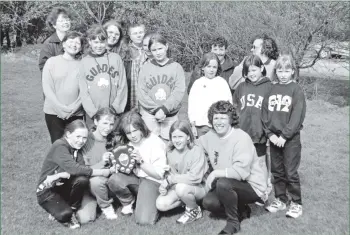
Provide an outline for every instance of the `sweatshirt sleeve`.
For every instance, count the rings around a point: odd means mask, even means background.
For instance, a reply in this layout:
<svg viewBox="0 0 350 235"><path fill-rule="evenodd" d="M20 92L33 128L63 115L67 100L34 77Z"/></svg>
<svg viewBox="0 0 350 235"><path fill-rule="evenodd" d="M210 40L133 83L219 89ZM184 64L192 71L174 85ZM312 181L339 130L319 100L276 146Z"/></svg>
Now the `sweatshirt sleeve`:
<svg viewBox="0 0 350 235"><path fill-rule="evenodd" d="M252 142L249 136L245 135L240 138L239 142L237 142L234 148L234 151L231 157L231 159L232 167L226 168L226 172L227 178L232 178L238 180L246 180L246 178L250 175L251 165L253 160L254 154L255 149L253 144L249 144L249 142Z"/></svg>
<svg viewBox="0 0 350 235"><path fill-rule="evenodd" d="M117 95L112 104L113 107L117 113L118 114L119 114L123 113L127 102L128 89L127 85L125 69L122 61L119 55L118 57L118 54L116 60L118 61L118 65L119 77L117 88Z"/></svg>
<svg viewBox="0 0 350 235"><path fill-rule="evenodd" d="M164 112L166 114L167 114L177 108L181 102L185 93L185 82L186 80L184 71L181 65L177 63L175 81L176 81L174 89L171 94L165 102L161 108Z"/></svg>
<svg viewBox="0 0 350 235"><path fill-rule="evenodd" d="M152 155L150 161L150 162L154 167L159 176L163 178L164 174L164 167L167 163L166 154L166 147L162 140L159 139L158 138L152 147Z"/></svg>
<svg viewBox="0 0 350 235"><path fill-rule="evenodd" d="M61 110L61 109L63 105L64 104L60 103L56 96L55 91L53 79L51 71L52 66L53 68L53 63L52 59L48 59L46 64L44 66L42 76L42 86L45 97L46 97L52 106L52 107L56 112L58 114L61 116L64 116Z"/></svg>
<svg viewBox="0 0 350 235"><path fill-rule="evenodd" d="M244 81L242 74L243 68L243 63L245 59L243 59L243 60L238 66L234 68L234 70L232 74L229 78L229 85L232 90L236 90L238 85L242 82Z"/></svg>
<svg viewBox="0 0 350 235"><path fill-rule="evenodd" d="M222 100L229 101L232 105L233 101L232 98L232 94L230 88L228 84L224 78L223 78L221 82L222 83L220 91L220 93L222 96Z"/></svg>
<svg viewBox="0 0 350 235"><path fill-rule="evenodd" d="M261 111L261 118L263 129L267 138L271 137L274 133L268 128L269 124L269 114L268 105L270 93L269 91L265 96L263 100Z"/></svg>
<svg viewBox="0 0 350 235"><path fill-rule="evenodd" d="M86 112L89 116L91 118L96 114L97 110L90 96L88 88L88 84L85 77L84 66L82 62L81 63L78 77L79 79L79 83L80 95L83 107Z"/></svg>
<svg viewBox="0 0 350 235"><path fill-rule="evenodd" d="M291 112L288 124L283 128L281 136L285 139L289 139L293 137L297 131L298 132L300 130L304 120L306 112L306 102L304 94L301 88L297 85L297 90L293 93L292 102L291 107L290 105Z"/></svg>
<svg viewBox="0 0 350 235"><path fill-rule="evenodd" d="M53 154L53 161L63 169L63 170L72 175L76 175L91 176L93 170L83 164L81 164L75 161L72 156L69 152L66 146L60 145L55 150L52 154ZM83 161L83 159L78 159L79 162Z"/></svg>
<svg viewBox="0 0 350 235"><path fill-rule="evenodd" d="M42 72L44 67L44 66L49 58L53 56L54 56L54 55L49 43L44 43L41 51L40 52L39 59L39 63L38 63L40 71Z"/></svg>
<svg viewBox="0 0 350 235"><path fill-rule="evenodd" d="M199 94L198 84L199 86L198 80L196 80L193 85L189 93L188 100L188 117L191 123L195 121L196 120L197 106L198 108L197 102L200 102L199 96L198 92Z"/></svg>
<svg viewBox="0 0 350 235"><path fill-rule="evenodd" d="M190 185L194 185L199 184L202 182L204 176L208 169L208 165L205 157L203 149L197 146L194 146L194 147L189 154L191 154L191 156L186 155L188 156L185 157L190 157L193 159L190 164L192 164L188 167L190 168L186 173L182 174L175 174L174 178L173 179L174 183L182 183Z"/></svg>

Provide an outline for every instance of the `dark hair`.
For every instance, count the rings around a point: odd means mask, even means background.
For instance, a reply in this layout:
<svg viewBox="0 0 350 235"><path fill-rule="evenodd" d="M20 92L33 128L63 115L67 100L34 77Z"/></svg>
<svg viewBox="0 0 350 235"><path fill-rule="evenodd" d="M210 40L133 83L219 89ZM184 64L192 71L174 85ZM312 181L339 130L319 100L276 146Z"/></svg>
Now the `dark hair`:
<svg viewBox="0 0 350 235"><path fill-rule="evenodd" d="M292 75L292 79L295 80L297 75L297 69L294 58L289 54L281 54L276 61L276 63L274 69L274 75L277 79L279 82L279 78L277 77L276 70L281 68L292 69L294 70L294 74Z"/></svg>
<svg viewBox="0 0 350 235"><path fill-rule="evenodd" d="M276 43L275 40L265 34L255 36L252 40L251 43L252 45L256 39L260 39L263 40L261 52L261 54L265 55L269 58L276 60L278 57L278 48Z"/></svg>
<svg viewBox="0 0 350 235"><path fill-rule="evenodd" d="M219 36L219 37L213 39L210 44L211 46L215 46L215 45L220 47L224 46L226 50L228 46L228 44L227 40L223 37Z"/></svg>
<svg viewBox="0 0 350 235"><path fill-rule="evenodd" d="M210 124L213 125L213 118L215 114L226 114L229 116L231 124L231 126L236 127L236 128L239 127L239 117L237 112L237 108L234 106L228 101L219 101L211 105L208 111L208 119Z"/></svg>
<svg viewBox="0 0 350 235"><path fill-rule="evenodd" d="M148 46L149 51L150 50L152 49L150 49L153 44L156 43L160 43L164 45L167 45L167 41L165 37L158 33L154 33L156 34L153 34L150 38Z"/></svg>
<svg viewBox="0 0 350 235"><path fill-rule="evenodd" d="M121 116L121 117L119 121L115 132L113 133L114 137L112 142L107 144L109 145L108 146L106 145L107 150L115 148L117 145L121 145L126 144L130 142L126 135L126 134L129 130L130 125L132 125L135 129L140 130L144 138L147 138L150 134L151 132L139 114L134 111L130 111L125 113Z"/></svg>
<svg viewBox="0 0 350 235"><path fill-rule="evenodd" d="M46 25L51 28L53 28L54 25L56 25L57 19L60 14L64 14L65 15L69 18L71 18L71 14L66 8L62 7L56 7L52 9L52 10L49 14L46 20Z"/></svg>
<svg viewBox="0 0 350 235"><path fill-rule="evenodd" d="M78 119L76 120L75 120L67 125L64 130L64 136L66 136L67 132L71 133L75 131L77 129L87 129L88 131L88 128L86 124L83 120Z"/></svg>
<svg viewBox="0 0 350 235"><path fill-rule="evenodd" d="M204 74L202 69L205 67L209 64L211 60L216 60L218 65L218 68L215 76L217 76L221 74L222 70L221 66L220 61L215 53L211 52L204 54L199 62L198 67L200 69L200 73L203 77Z"/></svg>
<svg viewBox="0 0 350 235"><path fill-rule="evenodd" d="M106 32L104 28L100 25L98 24L94 24L87 30L86 35L87 33L87 38L91 40L94 40L98 38L101 41L105 41L107 38L108 37Z"/></svg>
<svg viewBox="0 0 350 235"><path fill-rule="evenodd" d="M67 32L67 33L62 40L62 43L67 41L68 39L72 39L79 38L80 40L81 45L81 49L75 56L76 59L80 59L82 56L86 42L85 38L81 33L74 31L71 31Z"/></svg>
<svg viewBox="0 0 350 235"><path fill-rule="evenodd" d="M113 117L114 121L116 121L117 117L117 115L113 108L107 107L104 108L100 108L92 118L94 120L99 121L104 116L109 116ZM106 140L106 149L108 150L112 144L114 138L114 134L113 131L107 135ZM97 127L95 125L90 129L93 131L95 131Z"/></svg>
<svg viewBox="0 0 350 235"><path fill-rule="evenodd" d="M108 38L108 35L107 30L109 26L116 26L118 28L119 32L120 35L118 40L116 44L112 46L118 48L119 48L122 41L124 37L121 24L115 20L111 20L107 22L103 25L103 27L106 32Z"/></svg>
<svg viewBox="0 0 350 235"><path fill-rule="evenodd" d="M189 141L187 145L189 149L193 149L192 148L194 145L195 138L190 126L189 122L182 120L178 120L172 124L169 131L169 149L172 150L175 148L172 142L172 134L175 130L179 130L183 132L190 137Z"/></svg>
<svg viewBox="0 0 350 235"><path fill-rule="evenodd" d="M243 77L247 77L249 71L249 67L252 66L256 66L260 68L263 68L262 75L265 76L266 76L266 69L264 65L259 56L253 55L249 55L249 56L245 58L243 65L242 75Z"/></svg>

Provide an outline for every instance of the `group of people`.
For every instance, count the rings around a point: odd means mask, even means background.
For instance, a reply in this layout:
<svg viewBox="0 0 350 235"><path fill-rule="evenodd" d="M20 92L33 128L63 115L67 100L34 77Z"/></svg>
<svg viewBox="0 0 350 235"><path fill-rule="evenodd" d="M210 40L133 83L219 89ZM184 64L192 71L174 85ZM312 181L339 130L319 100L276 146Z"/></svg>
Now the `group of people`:
<svg viewBox="0 0 350 235"><path fill-rule="evenodd" d="M133 214L137 224L155 224L159 219L159 213L184 206L184 213L175 221L180 224L186 224L202 218L202 209L208 210L214 215L225 216L227 224L218 234L231 234L239 232L241 220L251 217L250 203L264 206L270 212L284 211L289 203L286 217L296 218L302 215L301 189L298 171L301 155L300 133L306 112L306 101L302 90L296 82L296 67L293 58L287 54L279 54L274 40L265 35L254 38L252 51L239 65L226 55L227 41L222 37L215 38L211 45L211 52L204 54L192 74L187 89L183 67L168 56L169 44L164 36L155 32L147 32L144 24L133 24L128 26L127 35L130 41L126 43L121 25L112 19L103 25L93 25L86 31L88 47L84 47L85 38L78 32L70 31L71 16L66 8L54 8L46 20L55 29L55 33L45 41L39 60L39 67L42 71L45 121L51 138L52 145L45 158L36 191L39 205L49 213L49 217L73 229L96 219L100 210L107 219L118 219L114 202L121 203L120 213L125 216ZM122 171L116 164L114 153L126 146L130 149L130 159L136 164L130 172ZM178 115L186 89L189 94L188 103L188 120L181 120ZM271 203L266 202L273 186L275 198Z"/></svg>

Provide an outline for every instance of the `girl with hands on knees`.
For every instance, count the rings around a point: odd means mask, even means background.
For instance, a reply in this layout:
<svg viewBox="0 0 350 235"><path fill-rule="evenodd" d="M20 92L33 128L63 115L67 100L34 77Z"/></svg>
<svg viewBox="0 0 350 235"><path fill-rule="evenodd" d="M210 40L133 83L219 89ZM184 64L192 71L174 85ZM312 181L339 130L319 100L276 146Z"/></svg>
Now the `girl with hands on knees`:
<svg viewBox="0 0 350 235"><path fill-rule="evenodd" d="M108 107L99 109L93 118L94 126L91 133L89 133L87 142L83 149L84 160L86 165L93 169L107 169L111 168L114 173L115 169L111 163L114 157L113 153L108 151L106 147L110 141L112 141L113 136L112 132L115 126L116 118L116 114L113 109ZM112 204L113 200L109 195L108 180L109 175L104 176L97 176L89 178L90 184L90 188L84 195L81 208L77 213L79 219L81 223L87 223L96 219L96 212L97 206L101 208L102 212L106 219L113 220L117 219L117 214L116 214Z"/></svg>
<svg viewBox="0 0 350 235"><path fill-rule="evenodd" d="M88 130L84 121L80 120L75 120L66 126L63 137L55 142L51 147L44 161L41 172L36 192L39 205L49 213L51 218L53 218L64 225L72 229L80 228L80 224L76 217L76 211L80 208L82 199L85 191L89 186L89 177L94 176L103 176L108 177L111 173L111 169L92 169L85 165L81 149L86 143L88 136ZM59 178L60 182L53 183Z"/></svg>
<svg viewBox="0 0 350 235"><path fill-rule="evenodd" d="M157 199L156 205L159 211L167 211L185 204L186 208L184 214L175 222L182 224L186 224L194 221L202 217L202 212L200 206L196 203L205 196L206 192L204 188L204 182L203 178L208 169L208 165L203 151L199 146L194 143L194 136L191 130L191 126L188 122L178 120L171 126L169 135L170 143L170 149L167 154L168 164L170 164L163 168L166 171L165 178L162 182L159 188L160 195Z"/></svg>
<svg viewBox="0 0 350 235"><path fill-rule="evenodd" d="M158 189L164 174L164 167L166 164L166 145L161 139L150 131L139 114L133 111L130 111L122 115L115 134L115 138L111 147L116 147L116 144L132 146L134 149L130 155L137 163L131 174L126 174L121 171L114 174L109 178L108 187L119 200L123 206L121 212L122 215L128 215L135 214L136 223L141 224L155 224L158 218L158 211L156 205L156 200L159 195ZM133 205L136 200L136 206Z"/></svg>

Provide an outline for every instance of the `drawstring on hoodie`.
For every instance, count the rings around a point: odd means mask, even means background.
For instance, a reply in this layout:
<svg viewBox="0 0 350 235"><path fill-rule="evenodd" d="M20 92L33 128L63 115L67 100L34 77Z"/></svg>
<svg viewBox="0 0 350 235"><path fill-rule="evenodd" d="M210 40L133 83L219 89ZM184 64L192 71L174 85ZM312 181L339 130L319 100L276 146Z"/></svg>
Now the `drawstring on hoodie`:
<svg viewBox="0 0 350 235"><path fill-rule="evenodd" d="M112 81L110 73L108 73L109 77L109 103L108 101L109 106L107 107L111 108L111 95L112 85ZM107 55L109 54L107 50L105 53L106 53L107 57L108 68L110 68L109 56ZM97 60L95 56L92 57L94 58L96 63L97 63L97 65L101 67Z"/></svg>

